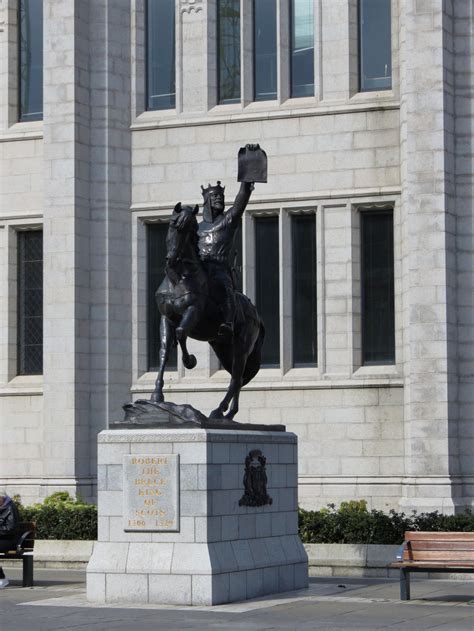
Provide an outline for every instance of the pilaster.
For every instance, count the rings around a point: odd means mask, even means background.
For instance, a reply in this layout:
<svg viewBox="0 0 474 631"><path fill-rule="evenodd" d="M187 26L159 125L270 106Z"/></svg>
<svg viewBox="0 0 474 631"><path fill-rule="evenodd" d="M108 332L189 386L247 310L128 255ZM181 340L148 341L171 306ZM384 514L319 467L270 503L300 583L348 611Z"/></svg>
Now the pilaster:
<svg viewBox="0 0 474 631"><path fill-rule="evenodd" d="M428 3L404 0L401 4L401 168L402 172L403 290L405 401L405 458L406 472L404 505L430 509L453 510L453 497L456 493L458 452L455 379L453 367L456 332L452 300L455 281L453 193L452 184L453 164L451 159L453 120L447 79L451 62L451 49L446 41L451 29L450 4L439 1Z"/></svg>
<svg viewBox="0 0 474 631"><path fill-rule="evenodd" d="M84 3L77 0L44 0L44 158L45 180L44 211L44 419L45 475L90 497L95 468L95 436L126 397L130 381L129 323L130 319L129 158L129 102L127 86L129 81L129 6L125 1Z"/></svg>

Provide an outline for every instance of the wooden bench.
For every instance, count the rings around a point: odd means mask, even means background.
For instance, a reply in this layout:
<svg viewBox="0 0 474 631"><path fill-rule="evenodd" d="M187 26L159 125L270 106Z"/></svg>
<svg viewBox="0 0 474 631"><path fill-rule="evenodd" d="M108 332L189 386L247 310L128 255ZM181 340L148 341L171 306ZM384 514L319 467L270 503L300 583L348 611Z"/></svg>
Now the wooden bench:
<svg viewBox="0 0 474 631"><path fill-rule="evenodd" d="M21 559L23 562L23 587L28 587L33 586L33 551L35 538L36 526L35 522L20 522L18 529L19 537L15 548L5 552L0 552L0 562L2 558L9 560L12 559Z"/></svg>
<svg viewBox="0 0 474 631"><path fill-rule="evenodd" d="M403 556L401 560L390 564L390 568L400 568L400 600L410 600L410 572L452 572L457 573L474 572L474 532L405 532L405 540L403 546Z"/></svg>

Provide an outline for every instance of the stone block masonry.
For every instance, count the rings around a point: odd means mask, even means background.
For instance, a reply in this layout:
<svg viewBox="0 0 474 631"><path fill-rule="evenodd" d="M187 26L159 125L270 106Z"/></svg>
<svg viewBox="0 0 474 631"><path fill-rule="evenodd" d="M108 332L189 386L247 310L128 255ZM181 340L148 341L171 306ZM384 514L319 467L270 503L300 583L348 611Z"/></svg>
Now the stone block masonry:
<svg viewBox="0 0 474 631"><path fill-rule="evenodd" d="M189 605L213 605L307 587L308 581L308 565L307 556L298 535L297 498L297 439L293 433L219 430L137 430L103 431L98 438L99 482L98 502L99 518L99 535L87 571L88 600L96 602L151 603ZM243 481L246 455L257 448L266 458L267 492L272 501L262 506L239 505L245 490ZM179 461L179 498L171 508L172 494L164 494L164 502L159 501L166 483L165 467L173 471ZM146 496L144 507L134 514L136 503L124 502L123 488L130 494L134 481L138 484L137 496ZM137 467L142 460L144 473L135 480L125 479L123 467ZM170 508L177 519L170 525L165 520Z"/></svg>

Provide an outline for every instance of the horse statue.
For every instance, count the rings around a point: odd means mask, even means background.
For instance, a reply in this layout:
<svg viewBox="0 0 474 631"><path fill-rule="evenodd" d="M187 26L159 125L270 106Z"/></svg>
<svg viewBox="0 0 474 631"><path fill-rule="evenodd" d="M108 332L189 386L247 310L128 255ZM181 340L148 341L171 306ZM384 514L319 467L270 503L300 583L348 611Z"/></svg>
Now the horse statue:
<svg viewBox="0 0 474 631"><path fill-rule="evenodd" d="M263 323L255 307L245 295L235 291L236 308L232 334L230 339L218 331L224 321L222 310L219 304L222 293L218 285L211 280L199 255L198 242L198 223L196 217L199 208L178 203L175 207L170 221L166 240L167 250L166 277L154 295L161 315L159 365L155 388L150 400L155 403L163 403L164 372L171 348L176 344L180 346L184 365L188 370L196 366L196 357L188 352L186 342L188 337L209 342L225 370L231 374L231 380L223 400L210 414L211 419L232 420L238 411L241 388L253 378L260 368L261 350L265 333Z"/></svg>

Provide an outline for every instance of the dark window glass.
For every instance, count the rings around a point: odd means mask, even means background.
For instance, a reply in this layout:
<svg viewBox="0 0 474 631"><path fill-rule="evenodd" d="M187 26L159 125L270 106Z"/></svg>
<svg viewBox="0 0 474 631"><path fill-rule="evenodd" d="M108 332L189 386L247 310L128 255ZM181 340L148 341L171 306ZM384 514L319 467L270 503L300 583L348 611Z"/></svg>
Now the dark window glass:
<svg viewBox="0 0 474 631"><path fill-rule="evenodd" d="M310 96L314 95L314 31L313 0L290 0L291 25L290 34L290 62L291 76L290 97L296 97Z"/></svg>
<svg viewBox="0 0 474 631"><path fill-rule="evenodd" d="M292 260L293 314L292 322L293 332L293 366L317 365L317 316L316 293L316 219L315 214L310 215L292 216L291 220L292 236Z"/></svg>
<svg viewBox="0 0 474 631"><path fill-rule="evenodd" d="M164 223L148 225L147 236L148 253L147 264L147 308L148 316L147 320L148 340L148 371L157 371L159 364L160 336L160 324L161 316L158 310L155 300L155 293L163 280L165 276L166 254L166 237L168 229L168 225ZM176 346L171 350L167 365L168 369L176 370L177 366L177 357Z"/></svg>
<svg viewBox="0 0 474 631"><path fill-rule="evenodd" d="M277 22L276 9L276 0L254 0L254 101L277 99L277 33L276 26Z"/></svg>
<svg viewBox="0 0 474 631"><path fill-rule="evenodd" d="M18 375L42 374L43 369L43 231L18 232L18 369Z"/></svg>
<svg viewBox="0 0 474 631"><path fill-rule="evenodd" d="M395 360L395 326L394 303L394 266L393 243L393 213L389 212L365 213L361 215L362 228L361 233L361 263L362 301L362 359L364 365L377 364L392 364Z"/></svg>
<svg viewBox="0 0 474 631"><path fill-rule="evenodd" d="M391 89L391 0L359 0L359 55L360 91L366 91Z"/></svg>
<svg viewBox="0 0 474 631"><path fill-rule="evenodd" d="M219 103L231 103L240 101L240 0L218 0L218 10L217 14L218 20L217 28L218 42L218 99Z"/></svg>
<svg viewBox="0 0 474 631"><path fill-rule="evenodd" d="M19 9L19 121L41 120L43 115L43 0L20 0Z"/></svg>
<svg viewBox="0 0 474 631"><path fill-rule="evenodd" d="M147 0L147 109L152 110L170 109L175 107L175 0Z"/></svg>
<svg viewBox="0 0 474 631"><path fill-rule="evenodd" d="M265 326L265 339L262 351L262 366L269 367L278 367L280 363L280 330L279 315L280 311L279 300L279 230L277 217L255 218L256 260L256 305Z"/></svg>

